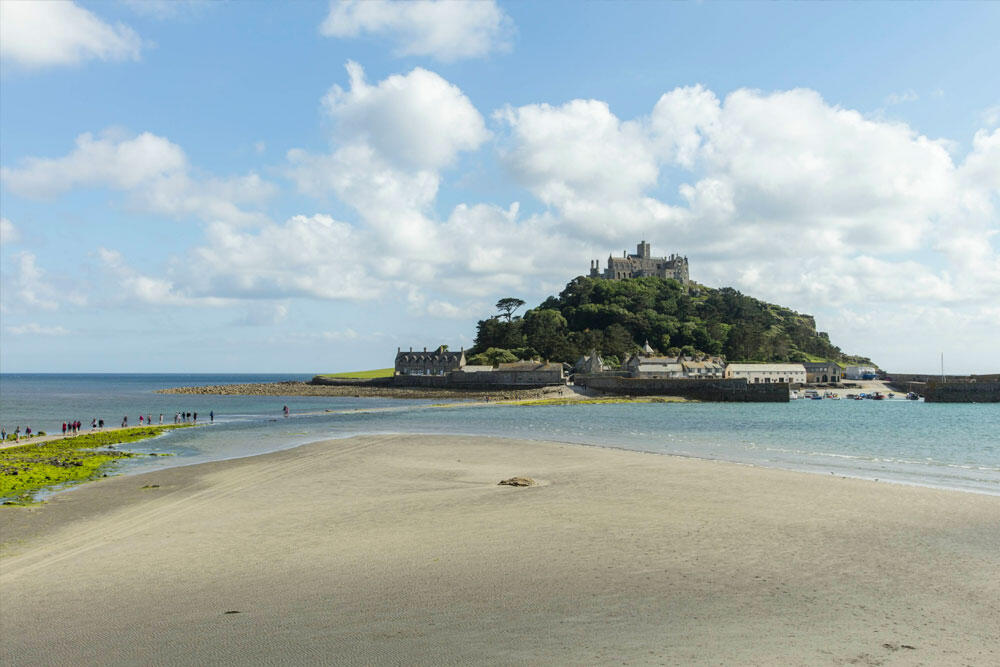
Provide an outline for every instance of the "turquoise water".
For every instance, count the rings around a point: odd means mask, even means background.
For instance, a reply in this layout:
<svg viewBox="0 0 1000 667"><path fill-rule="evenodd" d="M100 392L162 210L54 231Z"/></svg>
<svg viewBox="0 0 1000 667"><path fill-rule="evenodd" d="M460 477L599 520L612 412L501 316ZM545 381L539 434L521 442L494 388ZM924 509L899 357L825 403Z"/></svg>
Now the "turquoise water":
<svg viewBox="0 0 1000 667"><path fill-rule="evenodd" d="M729 461L764 466L966 490L1000 495L1000 404L931 404L901 400L871 401L796 401L786 404L623 404L533 407L477 406L435 409L429 401L329 397L275 397L162 395L153 393L157 388L185 385L305 379L305 376L163 375L1 375L0 380L0 422L9 429L18 424L52 432L65 419L77 418L89 425L92 416L119 423L125 413L134 424L140 412L158 417L161 411L169 423L175 411L198 411L200 423L213 410L217 421L208 428L186 429L132 445L132 449L176 454L166 458L142 458L122 462L120 470L127 473L263 453L323 439L370 433L413 433L485 435L577 443ZM287 420L281 416L285 403L293 413Z"/></svg>

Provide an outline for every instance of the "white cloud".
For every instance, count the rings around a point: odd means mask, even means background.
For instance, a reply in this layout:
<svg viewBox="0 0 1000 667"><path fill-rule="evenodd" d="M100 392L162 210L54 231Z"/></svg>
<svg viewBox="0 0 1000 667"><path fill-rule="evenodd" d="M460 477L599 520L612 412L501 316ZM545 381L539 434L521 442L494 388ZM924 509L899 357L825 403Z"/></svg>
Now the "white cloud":
<svg viewBox="0 0 1000 667"><path fill-rule="evenodd" d="M28 323L21 325L9 326L5 329L13 335L30 335L53 336L59 336L68 335L71 331L61 326L47 326L34 323Z"/></svg>
<svg viewBox="0 0 1000 667"><path fill-rule="evenodd" d="M3 168L2 174L9 187L16 193L34 197L50 196L80 186L106 185L118 189L127 190L149 181L183 171L187 168L187 160L180 147L163 138L146 132L127 140L109 133L96 140L91 133L85 133L77 137L74 150L62 158L26 158L19 169Z"/></svg>
<svg viewBox="0 0 1000 667"><path fill-rule="evenodd" d="M71 2L49 0L41 2L3 1L0 25L0 54L23 66L38 67L76 64L88 59L115 60L138 60L143 43L135 31L123 24L109 25L87 10Z"/></svg>
<svg viewBox="0 0 1000 667"><path fill-rule="evenodd" d="M525 106L515 109L508 108L494 116L511 127L510 149L503 156L515 174L547 204L563 207L580 198L581 192L600 200L634 199L645 189L657 183L658 170L655 157L639 123L620 121L610 110L606 103L594 100L574 100L560 107L552 107L546 104Z"/></svg>
<svg viewBox="0 0 1000 667"><path fill-rule="evenodd" d="M18 168L3 167L0 174L13 193L43 199L77 187L105 187L128 192L132 195L131 204L140 209L177 217L194 215L204 220L222 220L239 223L258 222L263 218L260 214L242 210L241 205L259 205L276 192L275 186L252 173L242 177L219 178L193 173L183 149L165 138L146 132L132 138L110 131L97 138L88 132L78 136L73 150L63 157L51 158L27 157Z"/></svg>
<svg viewBox="0 0 1000 667"><path fill-rule="evenodd" d="M460 151L477 149L489 136L481 115L460 89L433 72L418 67L405 75L392 75L373 87L365 82L363 67L350 61L346 66L350 81L349 91L334 85L324 99L324 107L337 124L338 137L344 143L363 143L370 146L385 159L404 168L441 168L452 163Z"/></svg>
<svg viewBox="0 0 1000 667"><path fill-rule="evenodd" d="M36 255L28 251L20 251L11 257L12 262L5 262L4 268L2 296L5 308L12 307L25 311L38 310L56 310L63 304L82 305L87 301L74 284L66 279L50 277L37 263Z"/></svg>
<svg viewBox="0 0 1000 667"><path fill-rule="evenodd" d="M18 242L21 238L20 233L16 226L8 219L4 217L5 218L0 218L0 244L12 244Z"/></svg>
<svg viewBox="0 0 1000 667"><path fill-rule="evenodd" d="M360 299L378 296L385 284L370 272L368 263L378 258L370 253L365 236L357 233L351 226L324 215L295 216L282 224L268 224L255 231L245 231L224 223L213 223L208 227L206 243L194 250L178 279L190 293L249 299L303 297L326 299Z"/></svg>
<svg viewBox="0 0 1000 667"><path fill-rule="evenodd" d="M507 50L514 24L493 0L464 1L458 0L418 0L406 2L393 2L378 0L333 0L329 13L319 28L322 35L333 37L356 37L363 33L387 36L397 43L396 55L430 56L445 62L487 56L490 52Z"/></svg>
<svg viewBox="0 0 1000 667"><path fill-rule="evenodd" d="M135 302L159 306L217 306L230 304L228 300L214 296L203 296L191 294L186 290L175 285L173 281L144 274L131 267L119 251L99 247L97 254L103 270L115 286L113 291L119 304L133 306Z"/></svg>

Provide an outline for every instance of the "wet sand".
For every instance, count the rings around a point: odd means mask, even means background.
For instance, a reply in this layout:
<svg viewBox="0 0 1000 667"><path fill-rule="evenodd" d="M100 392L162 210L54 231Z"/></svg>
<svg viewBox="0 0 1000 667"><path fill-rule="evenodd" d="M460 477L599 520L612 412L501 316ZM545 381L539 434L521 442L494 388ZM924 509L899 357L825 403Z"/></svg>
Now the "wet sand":
<svg viewBox="0 0 1000 667"><path fill-rule="evenodd" d="M998 664L1000 654L1000 498L575 445L480 438L396 435L328 441L272 454L103 480L57 496L42 507L0 507L0 661L4 664L405 664ZM497 486L498 480L516 475L534 478L540 485L523 488Z"/></svg>

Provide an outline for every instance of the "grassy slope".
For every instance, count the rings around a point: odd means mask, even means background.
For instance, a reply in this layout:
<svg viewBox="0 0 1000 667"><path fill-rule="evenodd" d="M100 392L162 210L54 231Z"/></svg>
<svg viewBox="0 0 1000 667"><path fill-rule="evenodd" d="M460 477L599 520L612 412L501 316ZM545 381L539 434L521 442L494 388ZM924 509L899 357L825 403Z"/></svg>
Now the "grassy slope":
<svg viewBox="0 0 1000 667"><path fill-rule="evenodd" d="M100 477L106 465L118 459L136 456L134 453L107 449L99 450L95 448L145 439L159 435L167 430L190 425L139 427L87 434L48 441L38 444L29 443L0 450L0 498L10 499L7 504L22 504L32 502L35 493L40 490L69 482L81 482Z"/></svg>
<svg viewBox="0 0 1000 667"><path fill-rule="evenodd" d="M394 373L394 368L387 368L383 369L377 369L364 371L344 372L319 375L319 377L326 378L355 379L368 379L386 377L391 377Z"/></svg>

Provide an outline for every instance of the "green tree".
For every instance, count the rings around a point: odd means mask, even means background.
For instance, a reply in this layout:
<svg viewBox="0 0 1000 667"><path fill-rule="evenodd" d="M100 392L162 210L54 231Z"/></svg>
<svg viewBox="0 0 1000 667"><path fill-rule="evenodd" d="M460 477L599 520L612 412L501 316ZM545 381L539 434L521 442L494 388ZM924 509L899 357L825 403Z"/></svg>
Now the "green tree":
<svg viewBox="0 0 1000 667"><path fill-rule="evenodd" d="M515 311L525 304L525 301L518 298L510 297L499 299L495 307L500 311L500 315L506 318L507 322L511 321Z"/></svg>
<svg viewBox="0 0 1000 667"><path fill-rule="evenodd" d="M528 345L539 351L544 358L557 361L570 361L573 351L568 344L567 337L567 321L558 310L549 309L529 310L524 317L524 329Z"/></svg>

